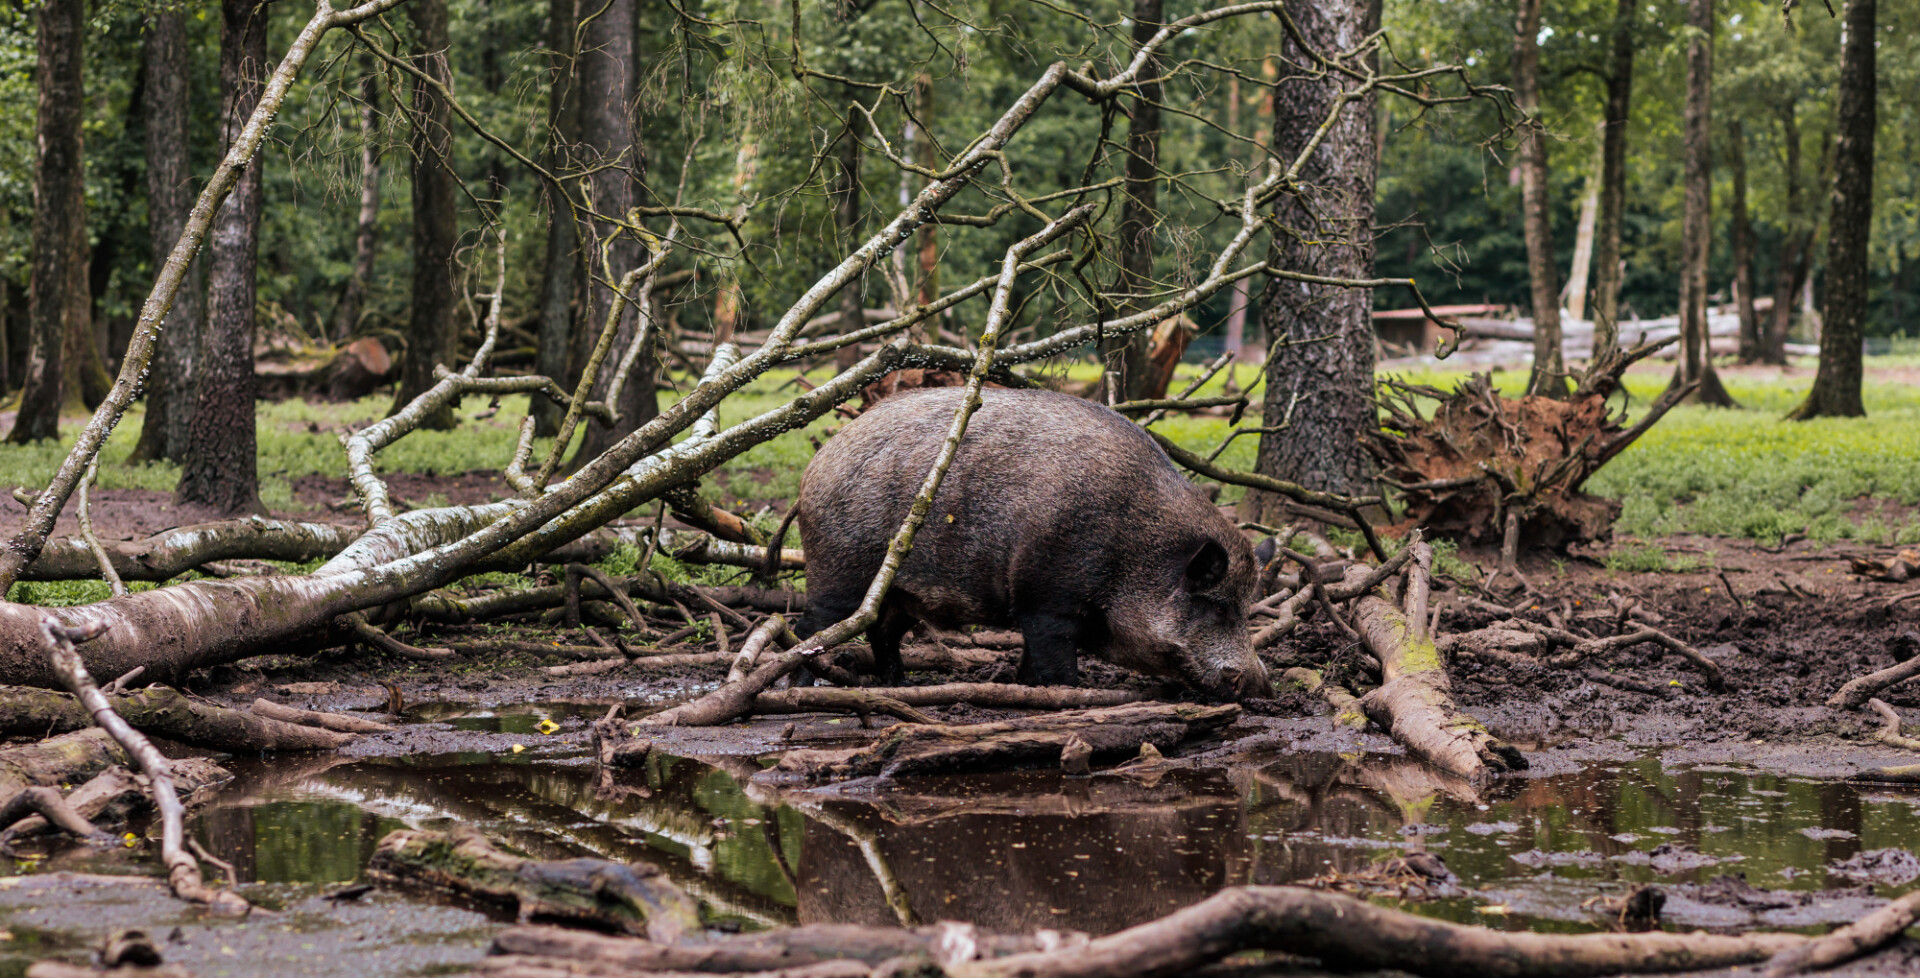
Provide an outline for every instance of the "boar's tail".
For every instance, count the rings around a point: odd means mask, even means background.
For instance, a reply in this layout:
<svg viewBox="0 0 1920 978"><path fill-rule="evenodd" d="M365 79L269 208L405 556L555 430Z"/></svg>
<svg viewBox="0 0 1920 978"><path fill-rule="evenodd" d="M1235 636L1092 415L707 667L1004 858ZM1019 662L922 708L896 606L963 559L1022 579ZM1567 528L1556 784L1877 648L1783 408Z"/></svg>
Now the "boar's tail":
<svg viewBox="0 0 1920 978"><path fill-rule="evenodd" d="M769 542L762 572L763 578L770 581L777 578L781 565L781 556L784 539L800 508L798 496L783 518Z"/></svg>

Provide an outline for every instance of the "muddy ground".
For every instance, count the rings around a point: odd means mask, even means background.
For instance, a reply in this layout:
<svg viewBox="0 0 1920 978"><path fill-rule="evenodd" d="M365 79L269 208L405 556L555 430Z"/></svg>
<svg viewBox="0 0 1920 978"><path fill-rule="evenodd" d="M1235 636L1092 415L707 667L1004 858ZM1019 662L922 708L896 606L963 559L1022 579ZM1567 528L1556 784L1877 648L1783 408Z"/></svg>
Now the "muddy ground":
<svg viewBox="0 0 1920 978"><path fill-rule="evenodd" d="M1383 734L1334 727L1320 701L1294 692L1254 704L1223 736L1182 750L1161 770L1075 780L1048 773L811 788L769 781L758 760L792 747L851 745L871 736L854 717L784 717L660 732L649 769L606 777L586 763L587 724L617 702L630 717L712 687L722 669L555 678L542 668L565 661L526 654L429 666L348 648L305 659L271 656L196 674L192 691L240 706L260 695L299 706L356 711L402 724L323 758L230 759L238 778L200 807L192 831L235 863L249 897L281 912L243 924L212 921L119 874L153 872L153 845L41 853L0 874L0 978L48 955L78 961L107 930L130 925L168 936L167 955L197 975L450 973L466 968L511 916L441 895L383 887L345 901L328 897L360 879L377 838L402 825L480 824L524 853L552 859L587 854L659 864L700 899L711 924L729 930L825 920L884 924L952 917L1012 930L1060 926L1102 933L1145 921L1233 884L1317 881L1458 921L1550 931L1604 928L1590 901L1647 881L1667 889L1669 927L1824 929L1855 918L1919 880L1920 818L1920 791L1844 781L1861 770L1916 760L1869 739L1876 721L1820 705L1842 682L1920 651L1920 601L1886 606L1911 586L1864 581L1849 573L1849 557L1893 552L1795 541L1776 552L1742 541L1677 537L1656 542L1701 564L1679 574L1608 571L1597 553L1526 561L1522 569L1539 593L1520 607L1536 619L1610 612L1609 596L1630 597L1718 664L1736 689L1712 694L1686 663L1645 644L1587 664L1667 691L1659 697L1606 686L1564 669L1455 663L1455 694L1465 708L1526 752L1531 769L1481 793L1427 774ZM1460 876L1452 889L1379 888L1366 878L1385 856L1416 848L1441 854ZM103 494L97 519L108 536L140 536L183 520L151 494ZM1348 662L1353 647L1332 625L1309 623L1268 653L1274 667ZM405 637L422 645L498 638L585 645L581 630L528 624L444 629ZM1495 620L1459 582L1444 582L1442 633L1478 628ZM1910 942L1850 969L1853 974L1920 974L1920 946ZM484 500L485 473L415 487L459 502ZM1155 687L1153 681L1096 663L1086 669L1089 684ZM321 519L345 488L317 479L299 489ZM960 676L916 675L911 681L1012 680L1013 659ZM1882 696L1920 721L1920 685ZM990 719L990 711L953 706L926 711L951 722ZM876 881L874 852L893 870Z"/></svg>

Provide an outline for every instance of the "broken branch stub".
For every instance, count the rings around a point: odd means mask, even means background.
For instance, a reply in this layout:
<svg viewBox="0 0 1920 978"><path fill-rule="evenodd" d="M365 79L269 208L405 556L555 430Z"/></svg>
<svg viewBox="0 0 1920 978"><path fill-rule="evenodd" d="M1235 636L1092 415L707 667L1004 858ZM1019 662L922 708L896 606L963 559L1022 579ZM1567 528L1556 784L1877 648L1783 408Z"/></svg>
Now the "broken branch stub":
<svg viewBox="0 0 1920 978"><path fill-rule="evenodd" d="M1526 760L1520 752L1494 737L1481 723L1460 710L1452 701L1450 680L1440 654L1423 621L1412 621L1406 612L1375 592L1356 599L1353 608L1357 631L1381 664L1383 684L1359 699L1362 710L1410 751L1446 772L1463 778L1481 788L1497 774L1526 768ZM1357 566L1347 570L1347 580L1355 583L1368 577L1368 568ZM1410 574L1424 574L1431 552L1423 559L1416 555Z"/></svg>

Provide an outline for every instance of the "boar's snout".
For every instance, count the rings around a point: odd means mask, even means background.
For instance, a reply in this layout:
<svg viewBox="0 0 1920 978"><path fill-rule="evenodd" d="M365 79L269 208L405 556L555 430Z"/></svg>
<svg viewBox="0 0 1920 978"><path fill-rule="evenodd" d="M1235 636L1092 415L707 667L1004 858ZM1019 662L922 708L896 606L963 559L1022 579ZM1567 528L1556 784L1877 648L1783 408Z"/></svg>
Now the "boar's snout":
<svg viewBox="0 0 1920 978"><path fill-rule="evenodd" d="M1270 677L1263 663L1255 656L1248 667L1230 667L1221 671L1222 682L1232 691L1225 698L1239 700L1269 698L1272 694Z"/></svg>
<svg viewBox="0 0 1920 978"><path fill-rule="evenodd" d="M1214 700L1227 701L1272 697L1269 673L1249 646L1236 654L1215 659L1213 662L1192 662L1183 669L1185 680L1189 686Z"/></svg>

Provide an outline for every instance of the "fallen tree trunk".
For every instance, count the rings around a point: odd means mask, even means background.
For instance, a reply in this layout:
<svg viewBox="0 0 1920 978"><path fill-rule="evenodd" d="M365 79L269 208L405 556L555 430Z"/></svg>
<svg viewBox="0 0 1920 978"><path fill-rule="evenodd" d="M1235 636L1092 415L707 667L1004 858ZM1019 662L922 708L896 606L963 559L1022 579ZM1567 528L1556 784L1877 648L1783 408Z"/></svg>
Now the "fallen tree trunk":
<svg viewBox="0 0 1920 978"><path fill-rule="evenodd" d="M811 780L833 780L872 776L891 777L985 771L1060 764L1063 753L1077 740L1089 747L1091 761L1112 761L1136 757L1145 743L1163 752L1229 725L1241 715L1238 705L1133 704L1100 709L1059 712L975 725L903 724L888 728L872 745L854 750L793 750L784 755L773 770L781 774Z"/></svg>
<svg viewBox="0 0 1920 978"><path fill-rule="evenodd" d="M248 712L269 719L307 727L315 727L347 734L371 734L389 732L396 729L390 725L347 715L309 710L291 707L264 699L256 699L250 706Z"/></svg>
<svg viewBox="0 0 1920 978"><path fill-rule="evenodd" d="M226 708L189 698L174 689L156 686L106 698L132 727L192 746L243 753L278 750L331 750L352 741L353 735ZM87 729L93 722L89 713L72 695L34 688L0 687L0 734L42 734Z"/></svg>
<svg viewBox="0 0 1920 978"><path fill-rule="evenodd" d="M1708 970L1758 962L1808 939L1794 934L1717 935L1664 933L1568 935L1508 932L1444 922L1378 906L1343 895L1291 887L1246 886L1225 890L1208 900L1155 921L1095 940L1085 947L978 962L948 970L954 978L1112 978L1180 975L1244 951L1267 950L1314 957L1336 971L1398 970L1433 978L1593 978L1604 975Z"/></svg>
<svg viewBox="0 0 1920 978"><path fill-rule="evenodd" d="M449 833L398 829L381 840L368 867L369 876L386 881L421 883L516 907L523 920L535 917L562 919L641 936L669 944L700 932L698 909L694 901L651 866L587 858L559 861L538 861L508 854L492 846L477 830L463 826Z"/></svg>
<svg viewBox="0 0 1920 978"><path fill-rule="evenodd" d="M1497 773L1525 769L1526 761L1519 751L1495 738L1481 723L1458 709L1452 701L1450 680L1438 650L1427 630L1425 607L1426 570L1431 551L1416 557L1408 574L1408 609L1404 611L1376 593L1368 593L1353 604L1357 630L1382 667L1382 685L1360 698L1360 708L1408 750L1446 772L1464 778L1476 787L1484 787ZM1364 580L1368 569L1356 566L1347 571L1348 580Z"/></svg>
<svg viewBox="0 0 1920 978"><path fill-rule="evenodd" d="M364 528L331 524L262 519L257 517L172 528L139 540L102 544L116 572L123 580L164 581L210 562L237 559L257 559L302 562L331 558L343 550L364 532ZM83 537L51 539L38 557L23 569L19 580L91 579L100 575L97 560Z"/></svg>
<svg viewBox="0 0 1920 978"><path fill-rule="evenodd" d="M815 924L757 933L733 935L700 945L672 945L550 927L515 926L495 936L491 953L518 956L521 964L589 963L627 972L689 972L722 973L761 972L831 961L854 961L874 965L900 957L925 956L944 965L954 963L960 952L990 958L1087 944L1085 934L1050 932L1045 936L999 935L979 931L971 925L947 922L928 927L889 928L834 924ZM483 967L492 971L496 966L487 961Z"/></svg>

